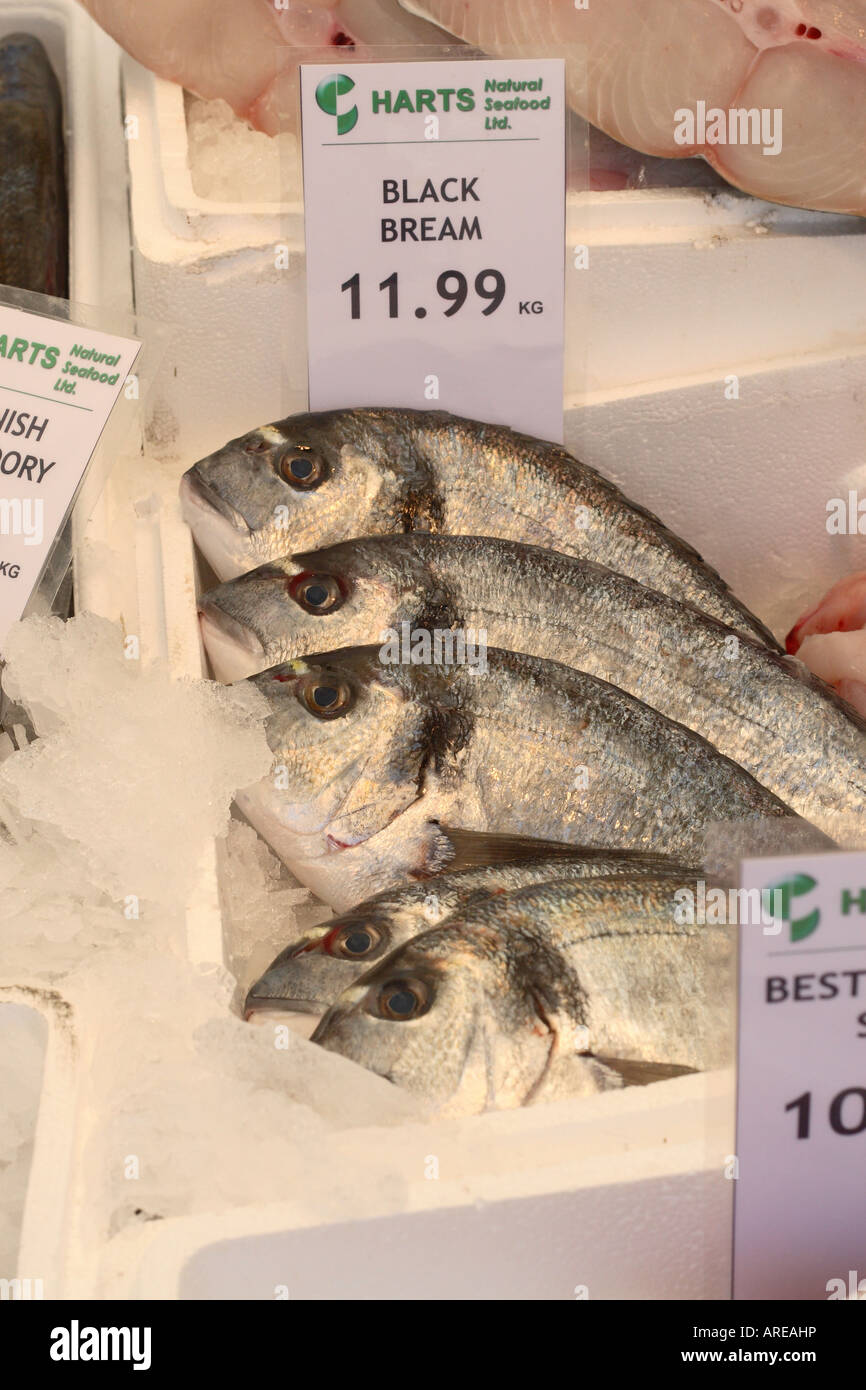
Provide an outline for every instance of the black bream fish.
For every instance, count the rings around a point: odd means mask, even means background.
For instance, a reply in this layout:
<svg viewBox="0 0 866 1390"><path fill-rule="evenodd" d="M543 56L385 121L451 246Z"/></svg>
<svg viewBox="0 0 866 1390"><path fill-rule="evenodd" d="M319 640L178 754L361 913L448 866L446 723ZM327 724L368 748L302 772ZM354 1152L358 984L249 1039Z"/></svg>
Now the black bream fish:
<svg viewBox="0 0 866 1390"><path fill-rule="evenodd" d="M489 644L562 662L607 680L705 737L799 814L831 835L853 840L866 826L866 722L798 660L779 654L696 609L595 564L520 544L488 538L418 534L355 540L274 563L214 589L200 601L202 634L216 671L231 679L310 652L374 640L424 657L424 639L454 642L460 633L484 631Z"/></svg>
<svg viewBox="0 0 866 1390"><path fill-rule="evenodd" d="M561 845L542 854L540 843L535 856L521 861L498 862L438 875L424 882L408 883L352 907L348 912L310 928L303 937L289 944L248 991L245 1007L247 1017L261 1009L322 1013L350 983L377 961L422 932L440 924L448 915L507 891L556 878L561 880L646 874L696 878L701 874L665 857Z"/></svg>
<svg viewBox="0 0 866 1390"><path fill-rule="evenodd" d="M483 424L437 411L371 408L297 415L250 432L195 464L181 479L182 509L200 548L221 580L230 578L291 552L327 545L355 536L421 531L494 536L531 543L597 561L674 596L691 601L731 625L775 647L773 636L731 593L719 575L647 510L630 501L611 483L560 447L495 425Z"/></svg>
<svg viewBox="0 0 866 1390"><path fill-rule="evenodd" d="M386 828L398 844L432 820L467 830L496 832L668 854L688 863L700 862L705 830L710 824L785 818L798 827L803 824L781 801L698 736L607 683L561 665L495 649L486 651L485 669L454 665L408 666L382 663L374 646L317 655L277 667L250 680L272 705L265 731L275 758L271 776L237 795L242 812L302 881L329 903L349 906L366 895L354 891L345 854L351 848L356 866L379 858L362 852L363 843ZM380 865L379 892L394 885L387 865Z"/></svg>
<svg viewBox="0 0 866 1390"><path fill-rule="evenodd" d="M41 42L25 34L12 34L0 40L0 284L63 298L68 297L68 221L62 103L59 86Z"/></svg>
<svg viewBox="0 0 866 1390"><path fill-rule="evenodd" d="M630 1080L648 1080L642 1066L659 1068L658 1075L723 1066L732 1059L734 928L683 924L677 894L695 892L695 882L651 875L635 878L553 881L516 890L470 906L386 956L344 992L318 1025L311 1039L432 1102L442 1113L465 1114L604 1090Z"/></svg>

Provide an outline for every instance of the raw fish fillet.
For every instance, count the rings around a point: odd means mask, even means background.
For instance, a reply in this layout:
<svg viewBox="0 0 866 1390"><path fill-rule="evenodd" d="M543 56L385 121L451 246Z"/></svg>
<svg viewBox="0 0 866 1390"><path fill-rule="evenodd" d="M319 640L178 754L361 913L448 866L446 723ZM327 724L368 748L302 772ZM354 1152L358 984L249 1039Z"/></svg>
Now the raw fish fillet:
<svg viewBox="0 0 866 1390"><path fill-rule="evenodd" d="M161 77L180 84L204 98L226 100L237 114L267 134L277 134L285 114L293 113L296 96L296 48L332 47L344 62L365 58L371 45L442 43L441 31L401 10L395 0L290 0L289 9L280 8L271 0L136 0L80 0L93 17L131 56Z"/></svg>
<svg viewBox="0 0 866 1390"><path fill-rule="evenodd" d="M465 41L489 53L567 57L569 97L575 109L618 141L655 156L676 157L701 154L731 183L758 197L805 207L866 214L866 2L862 0L682 0L590 0L587 8L576 8L574 0L401 0L405 8L436 22ZM783 111L781 152L765 155L760 144L676 143L674 113L683 108L695 110L699 101L712 109L751 108Z"/></svg>
<svg viewBox="0 0 866 1390"><path fill-rule="evenodd" d="M862 714L866 716L866 572L859 572L847 577L833 586L821 601L801 617L788 635L786 642L788 652L796 653L813 672L834 686L842 697Z"/></svg>
<svg viewBox="0 0 866 1390"><path fill-rule="evenodd" d="M757 196L798 206L866 214L866 0L775 0L596 0L581 10L570 0L399 0L292 0L288 11L268 0L80 0L91 14L133 57L158 74L208 99L221 98L256 128L272 135L295 114L297 49L332 48L342 64L379 55L384 45L440 45L456 37L490 54L566 57L570 100L576 111L623 145L655 158L680 160L702 154L724 179ZM739 108L782 112L781 149L766 155L761 144L717 144L709 139L681 145L675 138L677 110L695 110L698 102L723 111ZM590 188L702 186L709 182L690 174L673 180L663 165L635 171L627 154L616 156L611 171L593 148Z"/></svg>

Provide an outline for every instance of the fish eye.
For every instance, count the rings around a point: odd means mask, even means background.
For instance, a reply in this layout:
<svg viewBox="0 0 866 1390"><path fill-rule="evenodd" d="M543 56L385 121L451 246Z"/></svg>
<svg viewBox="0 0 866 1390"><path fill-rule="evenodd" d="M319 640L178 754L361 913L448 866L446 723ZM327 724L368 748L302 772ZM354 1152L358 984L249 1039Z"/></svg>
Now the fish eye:
<svg viewBox="0 0 866 1390"><path fill-rule="evenodd" d="M328 948L331 954L340 956L347 959L361 959L367 956L381 944L383 937L381 931L370 923L356 923L342 928L336 933Z"/></svg>
<svg viewBox="0 0 866 1390"><path fill-rule="evenodd" d="M376 998L376 1009L380 1016L391 1021L406 1021L417 1018L426 1013L432 1001L432 993L428 986L422 981L410 978L401 978L391 980L381 987Z"/></svg>
<svg viewBox="0 0 866 1390"><path fill-rule="evenodd" d="M317 487L327 477L327 470L321 457L305 446L288 446L279 461L279 469L284 480L296 489L307 490Z"/></svg>
<svg viewBox="0 0 866 1390"><path fill-rule="evenodd" d="M303 573L292 580L288 587L289 594L305 611L315 614L326 614L332 612L342 604L344 595L339 581L334 576Z"/></svg>
<svg viewBox="0 0 866 1390"><path fill-rule="evenodd" d="M317 677L307 678L301 689L302 698L309 712L322 719L334 718L347 712L354 703L354 693L346 681L338 679L328 679Z"/></svg>

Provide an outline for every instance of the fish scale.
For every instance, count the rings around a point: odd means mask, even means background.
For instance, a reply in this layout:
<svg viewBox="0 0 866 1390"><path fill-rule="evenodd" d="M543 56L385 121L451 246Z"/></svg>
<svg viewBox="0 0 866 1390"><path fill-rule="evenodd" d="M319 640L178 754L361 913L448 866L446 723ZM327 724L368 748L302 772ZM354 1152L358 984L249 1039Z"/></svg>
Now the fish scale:
<svg viewBox="0 0 866 1390"><path fill-rule="evenodd" d="M763 824L803 828L804 822L742 769L695 734L605 682L562 665L490 648L484 675L463 667L383 665L377 647L363 647L313 656L277 667L250 680L272 706L265 730L275 759L272 776L238 794L239 805L251 822L302 881L330 902L347 899L349 863L363 866L367 845L374 874L378 836L386 830L399 841L421 822L435 821L464 830L503 833L676 856L685 862L701 862L706 831L719 823L744 825L758 835ZM319 691L340 701L322 714L309 708ZM381 889L393 886L393 860L379 866ZM827 846L826 838L814 831L814 846Z"/></svg>
<svg viewBox="0 0 866 1390"><path fill-rule="evenodd" d="M682 878L699 872L659 856L564 846L545 848L540 842L524 841L523 848L535 855L521 860L488 863L459 871L442 873L423 883L410 883L356 905L342 916L328 919L285 947L247 993L246 1016L264 1008L322 1012L342 990L385 955L459 911L500 893L547 880L632 875L641 872ZM505 844L500 853L513 852L513 846Z"/></svg>
<svg viewBox="0 0 866 1390"><path fill-rule="evenodd" d="M312 1040L420 1095L445 1114L463 1114L614 1088L624 1083L725 1065L732 1057L734 926L688 925L680 893L695 893L695 879L649 873L630 877L557 880L521 887L453 912L442 925L418 935L376 964L338 998L313 1033Z"/></svg>
<svg viewBox="0 0 866 1390"><path fill-rule="evenodd" d="M448 534L488 535L538 545L596 561L697 606L768 645L778 646L766 628L730 591L720 576L649 511L624 497L614 484L558 446L500 427L433 411L369 408L293 416L236 439L187 470L181 484L182 509L200 547L220 579L233 578L284 555L358 536L435 529ZM299 457L313 474L292 481L291 465Z"/></svg>
<svg viewBox="0 0 866 1390"><path fill-rule="evenodd" d="M220 672L219 659L230 662L225 674L238 674L327 647L375 640L389 630L447 628L482 630L492 645L556 660L606 680L702 736L823 832L851 841L866 822L866 722L798 661L777 653L695 608L597 565L523 544L493 539L419 534L411 537L371 537L302 554L221 586L201 600L203 637ZM308 573L338 589L334 603L323 612L305 611L295 591L291 576Z"/></svg>

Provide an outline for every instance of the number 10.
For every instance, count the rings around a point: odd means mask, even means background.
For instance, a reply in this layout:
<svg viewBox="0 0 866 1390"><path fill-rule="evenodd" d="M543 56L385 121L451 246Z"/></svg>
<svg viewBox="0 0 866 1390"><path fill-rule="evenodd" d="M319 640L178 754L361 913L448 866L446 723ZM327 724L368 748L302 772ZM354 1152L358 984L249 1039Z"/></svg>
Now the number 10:
<svg viewBox="0 0 866 1390"><path fill-rule="evenodd" d="M835 1133L843 1135L855 1135L866 1131L866 1087L850 1087L838 1093L830 1103L828 1116L830 1127ZM810 1138L812 1093L807 1091L784 1107L786 1112L797 1111L797 1140ZM852 1115L855 1123L846 1125L842 1110L848 1097L857 1097L859 1101L859 1119Z"/></svg>

